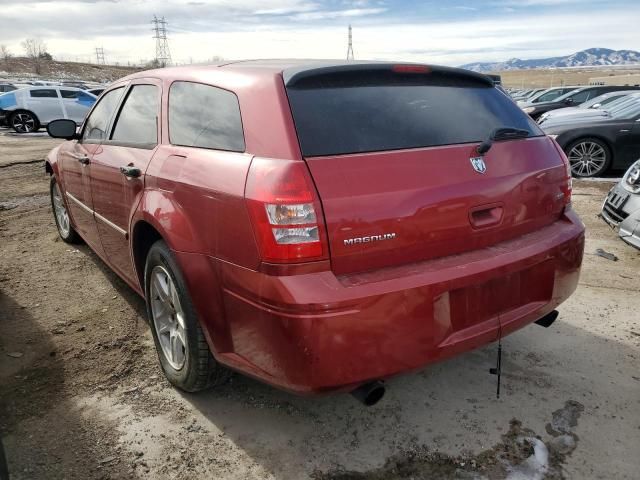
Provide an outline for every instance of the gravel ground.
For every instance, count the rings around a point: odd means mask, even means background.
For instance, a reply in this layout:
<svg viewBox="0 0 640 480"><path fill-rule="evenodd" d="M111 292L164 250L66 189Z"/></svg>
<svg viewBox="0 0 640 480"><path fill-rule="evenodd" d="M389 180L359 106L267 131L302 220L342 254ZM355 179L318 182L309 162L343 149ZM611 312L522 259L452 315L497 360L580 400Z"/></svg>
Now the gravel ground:
<svg viewBox="0 0 640 480"><path fill-rule="evenodd" d="M639 323L640 253L623 243L596 215L610 182L574 182L574 204L588 228L584 269L578 292L560 308L560 318L549 330L532 325L504 339L502 396L495 398L495 377L488 374L496 359L496 344L388 382L387 396L375 407L365 408L348 395L307 398L294 397L238 375L221 388L195 395L176 392L162 377L145 317L143 302L84 245L73 248L58 239L49 205L46 178L41 160L55 142L44 136L15 137L0 129L0 433L12 479L196 479L349 479L506 478L517 479L569 478L636 479L640 468L640 327ZM592 254L599 247L620 257L617 263Z"/></svg>

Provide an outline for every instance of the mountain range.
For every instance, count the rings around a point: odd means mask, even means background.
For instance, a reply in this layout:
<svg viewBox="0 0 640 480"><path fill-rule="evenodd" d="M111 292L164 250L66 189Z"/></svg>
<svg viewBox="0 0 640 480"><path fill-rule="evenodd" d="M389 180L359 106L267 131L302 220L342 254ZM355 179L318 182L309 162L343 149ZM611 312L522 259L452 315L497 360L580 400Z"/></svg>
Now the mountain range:
<svg viewBox="0 0 640 480"><path fill-rule="evenodd" d="M584 67L593 66L620 65L627 65L638 64L640 67L640 52L631 50L615 50L604 48L590 48L567 56L553 57L548 58L524 60L515 58L502 62L478 62L462 65L461 68L481 72L542 68Z"/></svg>

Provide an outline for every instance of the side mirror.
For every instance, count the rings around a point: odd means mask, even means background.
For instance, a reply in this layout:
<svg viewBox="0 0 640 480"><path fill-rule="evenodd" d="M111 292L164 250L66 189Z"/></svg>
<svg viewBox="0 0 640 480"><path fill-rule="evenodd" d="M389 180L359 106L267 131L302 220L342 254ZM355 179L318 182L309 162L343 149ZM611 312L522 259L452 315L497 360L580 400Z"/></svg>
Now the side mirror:
<svg viewBox="0 0 640 480"><path fill-rule="evenodd" d="M590 107L593 109L599 109L602 105L601 103L597 103L593 105Z"/></svg>
<svg viewBox="0 0 640 480"><path fill-rule="evenodd" d="M77 133L77 127L76 123L72 120L68 119L58 119L52 121L48 123L47 128L47 132L50 136L54 138L58 138L67 140L71 140L79 138Z"/></svg>
<svg viewBox="0 0 640 480"><path fill-rule="evenodd" d="M574 102L572 98L568 98L564 100L564 103L568 105L574 104L572 103Z"/></svg>

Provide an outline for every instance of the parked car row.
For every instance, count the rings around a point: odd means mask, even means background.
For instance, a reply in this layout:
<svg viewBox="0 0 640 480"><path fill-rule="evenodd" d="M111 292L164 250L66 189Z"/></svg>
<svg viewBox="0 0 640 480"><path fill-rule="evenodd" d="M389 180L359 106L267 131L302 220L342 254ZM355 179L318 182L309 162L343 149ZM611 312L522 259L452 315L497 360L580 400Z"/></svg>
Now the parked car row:
<svg viewBox="0 0 640 480"><path fill-rule="evenodd" d="M51 121L57 119L70 119L81 124L91 107L95 103L97 96L81 89L72 87L41 87L37 86L14 90L0 95L0 124L4 124L12 128L18 133L31 133L46 125Z"/></svg>
<svg viewBox="0 0 640 480"><path fill-rule="evenodd" d="M640 155L640 86L611 86L599 85L578 87L557 87L539 91L517 92L509 92L519 107L539 124L545 132L557 141L569 159L573 176L578 177L593 177L602 175L610 169L626 170Z"/></svg>

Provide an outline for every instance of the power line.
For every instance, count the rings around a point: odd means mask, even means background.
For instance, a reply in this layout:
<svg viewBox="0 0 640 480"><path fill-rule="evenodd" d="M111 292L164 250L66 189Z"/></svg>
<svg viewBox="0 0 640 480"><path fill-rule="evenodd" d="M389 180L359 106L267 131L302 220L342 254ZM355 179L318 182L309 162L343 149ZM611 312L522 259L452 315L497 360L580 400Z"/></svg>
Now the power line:
<svg viewBox="0 0 640 480"><path fill-rule="evenodd" d="M352 27L353 26L349 25L348 30L348 45L347 56L347 60L354 60L353 42L352 39Z"/></svg>
<svg viewBox="0 0 640 480"><path fill-rule="evenodd" d="M102 64L104 65L106 63L105 60L104 48L102 47L97 47L95 48L96 58L96 63L98 64Z"/></svg>
<svg viewBox="0 0 640 480"><path fill-rule="evenodd" d="M156 53L155 57L156 61L160 66L164 67L171 64L171 56L168 43L167 34L167 23L164 16L159 20L155 14L152 21L154 36L152 37L156 39Z"/></svg>

